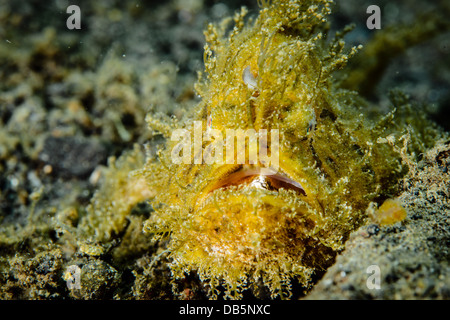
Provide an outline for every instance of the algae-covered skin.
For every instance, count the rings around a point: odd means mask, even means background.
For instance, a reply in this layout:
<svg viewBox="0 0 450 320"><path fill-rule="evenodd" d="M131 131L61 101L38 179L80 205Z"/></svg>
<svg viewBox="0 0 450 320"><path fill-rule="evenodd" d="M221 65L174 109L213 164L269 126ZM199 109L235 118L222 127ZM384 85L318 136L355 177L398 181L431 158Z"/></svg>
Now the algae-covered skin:
<svg viewBox="0 0 450 320"><path fill-rule="evenodd" d="M141 173L157 194L152 203L155 210L145 225L144 231L155 235L156 240L168 236L170 240L167 247L174 277L181 278L193 270L212 287L210 297L217 297L219 285L224 286L226 297L239 298L250 283L263 282L273 296L289 297L292 280L298 281L306 291L310 289L313 276L319 274L332 264L337 252L342 250L349 233L362 225L369 202L379 202L394 195L398 180L408 171L400 156L387 142L394 141L407 132L413 147L423 146L422 139L425 131L428 143L440 135L427 120L406 123L407 117L397 118L397 113L408 113L405 99L389 114L373 121L364 115L368 103L355 93L341 88L333 77L333 72L342 68L357 49L344 50L343 32L329 42L324 38L328 30L327 16L331 11L332 0L311 1L277 1L263 4L256 20L245 21L245 9L234 16L234 27L230 33L225 33L231 20L225 20L218 26L209 25L206 34L205 58L206 76L201 77L197 89L202 99L191 118L184 122L164 127L159 119L148 116L150 126L166 135L169 141L157 159L148 161ZM223 142L230 133L229 129L279 131L279 164L275 170L261 160L251 163L247 152L244 164L226 162L222 152L226 147ZM180 139L170 135L177 129L183 129L194 149L181 164L174 163L174 155L179 156ZM237 146L232 152L235 160L247 151ZM274 143L267 143L258 149L266 148L269 154ZM202 139L200 147L196 149L196 137ZM210 155L218 161L207 164ZM180 151L186 158L188 148ZM263 174L264 170L272 170L270 174Z"/></svg>

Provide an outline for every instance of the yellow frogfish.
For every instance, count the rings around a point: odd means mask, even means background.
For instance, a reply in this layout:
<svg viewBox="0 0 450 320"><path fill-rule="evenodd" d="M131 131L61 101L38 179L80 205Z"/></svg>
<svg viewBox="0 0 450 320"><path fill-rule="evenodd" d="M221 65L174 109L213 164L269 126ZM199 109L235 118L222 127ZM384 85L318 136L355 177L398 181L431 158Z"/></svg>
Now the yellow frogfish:
<svg viewBox="0 0 450 320"><path fill-rule="evenodd" d="M207 42L204 55L206 69L195 88L202 100L187 118L165 126L152 114L146 119L151 127L158 129L166 136L165 148L153 159L149 159L140 173L156 196L151 200L154 210L144 226L144 231L153 234L155 240L166 239L172 275L180 279L193 270L210 288L210 297L215 298L222 294L230 298L241 298L244 290L257 283L264 285L273 297L289 297L294 281L308 291L314 279L330 266L351 232L364 222L366 209L371 202L380 202L395 195L399 179L408 171L396 149L385 141L397 141L408 136L412 147L424 144L418 143L426 130L428 137L439 135L426 120L406 122L409 103L397 103L392 111L377 118L366 115L369 103L355 92L343 88L335 75L360 48L346 48L342 37L345 32L337 33L334 39L326 39L329 29L327 18L331 12L332 0L281 0L262 4L259 14L255 19L246 19L246 9L217 25L209 25L205 33Z"/></svg>

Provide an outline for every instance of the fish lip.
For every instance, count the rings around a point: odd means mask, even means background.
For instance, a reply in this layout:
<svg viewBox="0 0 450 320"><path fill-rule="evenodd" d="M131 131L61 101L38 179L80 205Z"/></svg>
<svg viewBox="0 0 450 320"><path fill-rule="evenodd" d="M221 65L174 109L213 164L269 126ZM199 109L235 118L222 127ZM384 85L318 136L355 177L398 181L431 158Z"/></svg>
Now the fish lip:
<svg viewBox="0 0 450 320"><path fill-rule="evenodd" d="M307 195L305 190L301 184L278 170L271 168L256 166L243 166L238 169L216 181L215 186L208 191L210 193L218 189L225 188L232 186L238 186L248 185L249 187L253 187L261 189L266 189L274 191L278 191L278 189L282 188L295 191L303 196ZM258 183L254 183L256 179Z"/></svg>

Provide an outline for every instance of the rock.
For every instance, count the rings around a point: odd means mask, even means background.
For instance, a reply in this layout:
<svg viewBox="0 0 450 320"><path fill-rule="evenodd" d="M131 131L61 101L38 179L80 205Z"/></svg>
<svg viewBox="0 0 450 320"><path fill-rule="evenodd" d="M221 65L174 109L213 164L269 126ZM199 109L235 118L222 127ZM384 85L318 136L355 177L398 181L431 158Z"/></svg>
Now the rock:
<svg viewBox="0 0 450 320"><path fill-rule="evenodd" d="M335 264L327 270L326 274L313 289L306 299L440 299L444 300L449 299L450 285L449 251L450 237L449 219L450 203L447 196L449 175L441 172L435 155L450 150L449 144L439 144L425 155L425 159L409 174L408 181L410 186L399 197L408 212L406 219L389 226L366 225L352 233L343 253L338 256ZM374 276L379 278L379 289L371 285ZM433 196L427 198L426 192Z"/></svg>
<svg viewBox="0 0 450 320"><path fill-rule="evenodd" d="M43 149L39 155L39 159L53 168L52 172L59 176L66 178L84 178L88 177L98 164L104 163L107 157L107 150L105 146L95 140L90 140L72 137L56 137L50 136L45 140Z"/></svg>

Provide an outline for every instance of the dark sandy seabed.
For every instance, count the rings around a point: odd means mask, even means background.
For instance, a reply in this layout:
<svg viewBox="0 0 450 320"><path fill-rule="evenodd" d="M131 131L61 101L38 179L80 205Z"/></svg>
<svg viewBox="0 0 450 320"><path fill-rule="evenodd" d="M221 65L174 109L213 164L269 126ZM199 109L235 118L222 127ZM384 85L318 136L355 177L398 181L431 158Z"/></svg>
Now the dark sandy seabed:
<svg viewBox="0 0 450 320"><path fill-rule="evenodd" d="M147 112L162 112L176 116L198 103L193 87L197 77L196 72L203 69L203 30L208 22L217 21L245 5L253 16L258 10L256 1L175 0L169 1L42 1L1 1L0 9L0 299L207 299L207 290L193 274L172 286L166 260L162 259L148 269L158 249L143 240L136 245L135 250L116 259L122 234L101 255L85 249L82 253L65 243L55 222L57 216L71 220L76 227L77 218L61 210L70 205L87 206L98 184L100 168L107 164L108 157L119 156L135 144L156 146L161 141L151 136L144 119ZM448 169L450 165L450 144L442 144L427 152L403 182L400 197L408 212L407 219L390 226L365 225L350 236L345 249L306 297L294 290L293 298L320 299L450 299L449 245L450 241L450 186ZM370 99L379 104L381 113L387 104L387 92L395 87L404 91L448 132L450 128L450 92L450 33L442 32L393 59ZM332 29L338 29L350 23L356 23L355 31L346 36L349 46L366 42L377 32L366 29L366 9L369 4L377 4L383 9L383 25L412 21L418 13L437 9L425 1L368 1L344 0L338 4L332 17ZM67 267L75 264L80 266L84 275L82 290L69 290L63 277ZM67 30L68 4L77 4L81 7L82 30ZM381 273L381 289L369 289L367 267L378 265ZM151 213L149 207L142 203L132 213L134 221L141 221Z"/></svg>

